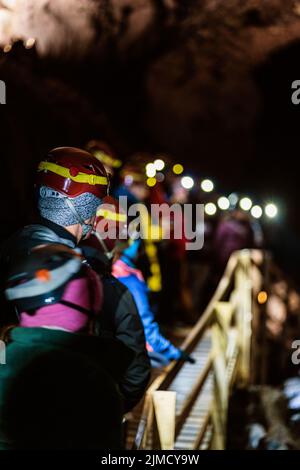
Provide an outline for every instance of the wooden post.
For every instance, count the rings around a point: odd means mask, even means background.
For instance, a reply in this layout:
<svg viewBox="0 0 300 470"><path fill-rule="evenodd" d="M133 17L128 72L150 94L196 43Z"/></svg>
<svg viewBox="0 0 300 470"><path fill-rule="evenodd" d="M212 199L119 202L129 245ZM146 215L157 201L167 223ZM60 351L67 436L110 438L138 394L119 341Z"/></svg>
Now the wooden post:
<svg viewBox="0 0 300 470"><path fill-rule="evenodd" d="M155 448L155 444L154 443L156 439L156 434L155 436L156 429L155 429L154 408L153 397L153 393L152 391L147 393L149 393L149 401L150 399L149 405L148 418L145 436L143 444L144 444L144 449L150 449L150 450Z"/></svg>
<svg viewBox="0 0 300 470"><path fill-rule="evenodd" d="M226 417L227 413L228 391L228 387L226 369L226 344L224 341L224 336L221 331L219 325L215 324L212 328L213 352L214 385L214 393L212 407L212 420L214 432L213 434L212 449L215 450L223 450L225 447Z"/></svg>
<svg viewBox="0 0 300 470"><path fill-rule="evenodd" d="M221 450L225 449L226 441L226 434L227 418L229 394L229 385L227 366L227 353L231 323L234 310L234 306L228 302L217 302L215 309L216 322L212 327L213 364L214 372L214 394L212 408L212 419L214 431L212 445L213 450Z"/></svg>
<svg viewBox="0 0 300 470"><path fill-rule="evenodd" d="M214 368L214 394L212 406L212 420L214 431L212 445L212 449L219 450L225 449L226 444L227 419L229 398L232 379L232 370L228 368L232 367L232 363L237 347L237 335L232 326L233 319L236 308L236 302L237 298L236 293L231 295L229 302L217 302L215 308L215 322L212 328L213 362Z"/></svg>
<svg viewBox="0 0 300 470"><path fill-rule="evenodd" d="M160 448L163 450L173 450L175 441L175 428L176 406L176 392L170 391L155 391L153 394L153 400L156 422L158 434L160 442Z"/></svg>
<svg viewBox="0 0 300 470"><path fill-rule="evenodd" d="M251 345L252 317L252 285L250 272L251 262L250 251L245 250L240 253L240 265L237 270L236 275L236 282L238 293L238 317L237 319L240 348L239 372L238 377L239 383L243 386L248 384L250 380L250 367Z"/></svg>

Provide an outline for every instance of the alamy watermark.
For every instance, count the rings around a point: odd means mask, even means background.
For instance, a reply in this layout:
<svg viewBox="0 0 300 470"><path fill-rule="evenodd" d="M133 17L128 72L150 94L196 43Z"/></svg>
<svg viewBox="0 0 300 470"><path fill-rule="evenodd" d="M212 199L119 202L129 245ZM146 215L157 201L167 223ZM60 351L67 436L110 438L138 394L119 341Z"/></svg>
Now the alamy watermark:
<svg viewBox="0 0 300 470"><path fill-rule="evenodd" d="M186 250L199 250L203 248L204 242L204 204L174 204L170 205L166 203L160 204L151 204L149 208L145 205L141 203L132 204L128 207L127 196L119 196L119 207L124 215L124 220L130 220L130 223L124 223L123 230L119 230L120 215L112 204L104 204L100 205L102 213L110 214L110 225L109 230L106 229L107 225L107 218L100 219L96 228L97 232L101 234L101 238L114 240L140 239L157 241L164 240L184 240Z"/></svg>
<svg viewBox="0 0 300 470"><path fill-rule="evenodd" d="M300 363L300 340L294 340L292 344L292 349L296 350L292 353L291 361L292 360L293 365L299 365Z"/></svg>
<svg viewBox="0 0 300 470"><path fill-rule="evenodd" d="M4 341L0 340L0 366L6 364L6 343L5 345Z"/></svg>
<svg viewBox="0 0 300 470"><path fill-rule="evenodd" d="M0 104L6 104L6 85L4 81L0 80Z"/></svg>

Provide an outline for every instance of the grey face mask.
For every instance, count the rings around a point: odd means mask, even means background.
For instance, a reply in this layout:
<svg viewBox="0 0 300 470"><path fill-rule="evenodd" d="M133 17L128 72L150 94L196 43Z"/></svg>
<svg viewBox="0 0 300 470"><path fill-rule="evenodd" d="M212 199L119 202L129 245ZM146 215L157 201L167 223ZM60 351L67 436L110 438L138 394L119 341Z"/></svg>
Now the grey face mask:
<svg viewBox="0 0 300 470"><path fill-rule="evenodd" d="M89 193L85 193L67 201L68 198L64 195L48 187L41 187L39 192L38 207L41 216L56 223L64 227L74 225L79 223L82 227L85 235L90 229L90 227L84 227L85 221L95 215L98 207L101 203L101 199Z"/></svg>
<svg viewBox="0 0 300 470"><path fill-rule="evenodd" d="M85 223L85 222L75 208L71 201L67 198L64 198L65 202L71 211L76 217L78 221L82 228L82 235L81 239L85 239L89 234L89 233L93 231L93 224L89 224Z"/></svg>

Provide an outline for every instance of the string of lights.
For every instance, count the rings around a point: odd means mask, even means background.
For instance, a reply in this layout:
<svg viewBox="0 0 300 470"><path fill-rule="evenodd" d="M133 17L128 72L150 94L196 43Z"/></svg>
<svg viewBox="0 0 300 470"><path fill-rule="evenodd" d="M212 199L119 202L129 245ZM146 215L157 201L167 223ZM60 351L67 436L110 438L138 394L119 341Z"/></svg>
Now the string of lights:
<svg viewBox="0 0 300 470"><path fill-rule="evenodd" d="M256 219L260 219L264 216L269 219L273 219L277 217L279 213L277 205L272 201L268 201L262 204L254 204L251 198L247 196L239 196L234 192L227 196L223 195L218 197L216 202L211 201L206 203L204 209L205 213L209 216L214 216L218 210L223 211L227 211L237 207L246 212L250 212L251 216ZM187 190L191 190L198 187L205 193L213 193L215 189L215 183L210 179L206 178L199 181L187 174L185 172L184 166L180 163L175 163L172 167L173 174L177 176L181 176L180 182L182 187ZM158 182L162 182L165 177L163 171L168 167L162 157L146 164L145 169L147 180L147 185L150 187L154 187Z"/></svg>

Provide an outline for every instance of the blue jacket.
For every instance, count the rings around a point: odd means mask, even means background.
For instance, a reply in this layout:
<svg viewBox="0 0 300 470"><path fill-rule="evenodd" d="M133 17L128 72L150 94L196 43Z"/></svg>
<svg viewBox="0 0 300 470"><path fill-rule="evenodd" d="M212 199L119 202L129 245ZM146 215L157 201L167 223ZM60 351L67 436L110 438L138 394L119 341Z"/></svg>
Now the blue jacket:
<svg viewBox="0 0 300 470"><path fill-rule="evenodd" d="M181 355L181 351L177 348L160 333L158 322L155 321L153 312L150 305L148 295L148 288L145 282L132 272L133 269L129 275L123 276L118 276L115 271L113 274L117 276L120 282L122 282L128 289L131 293L134 299L144 327L146 342L154 352L161 354L169 360L175 360L179 359Z"/></svg>

